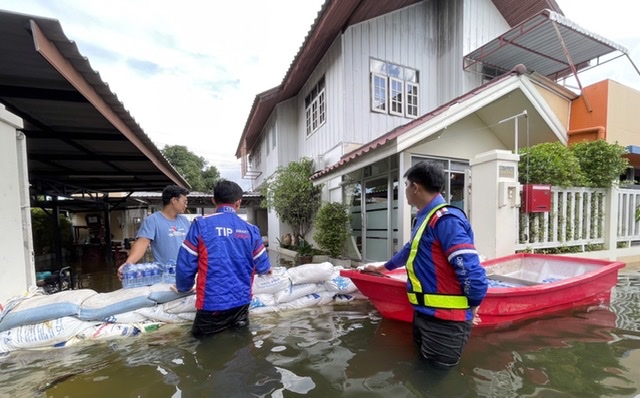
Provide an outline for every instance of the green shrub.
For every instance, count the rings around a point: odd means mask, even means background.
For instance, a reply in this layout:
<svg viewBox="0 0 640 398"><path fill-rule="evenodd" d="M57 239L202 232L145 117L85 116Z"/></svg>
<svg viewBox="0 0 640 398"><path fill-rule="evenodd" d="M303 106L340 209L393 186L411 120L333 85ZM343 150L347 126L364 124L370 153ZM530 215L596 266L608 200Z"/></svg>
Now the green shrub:
<svg viewBox="0 0 640 398"><path fill-rule="evenodd" d="M320 248L325 251L332 257L336 258L344 256L346 240L349 232L350 214L347 205L336 202L325 202L319 209L316 219L316 231L314 235L314 239Z"/></svg>

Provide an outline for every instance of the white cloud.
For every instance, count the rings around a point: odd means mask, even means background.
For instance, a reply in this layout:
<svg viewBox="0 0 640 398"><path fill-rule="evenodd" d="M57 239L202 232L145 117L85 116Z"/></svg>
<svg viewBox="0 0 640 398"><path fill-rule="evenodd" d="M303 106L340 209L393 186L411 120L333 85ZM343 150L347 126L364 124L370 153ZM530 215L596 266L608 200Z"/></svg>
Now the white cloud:
<svg viewBox="0 0 640 398"><path fill-rule="evenodd" d="M239 181L239 161L234 157L237 145L256 94L279 85L325 0L191 0L184 2L164 0L0 0L0 8L58 19L67 37L77 42L79 49L158 147L177 144L184 145L217 167L225 177ZM583 27L628 47L634 60L640 60L640 34L636 28L635 14L626 0L610 0L605 4L595 0L557 0L566 16ZM640 89L640 78L626 59L620 59L585 74L583 84L588 84L608 77L627 85ZM244 181L243 186L248 187L251 183Z"/></svg>

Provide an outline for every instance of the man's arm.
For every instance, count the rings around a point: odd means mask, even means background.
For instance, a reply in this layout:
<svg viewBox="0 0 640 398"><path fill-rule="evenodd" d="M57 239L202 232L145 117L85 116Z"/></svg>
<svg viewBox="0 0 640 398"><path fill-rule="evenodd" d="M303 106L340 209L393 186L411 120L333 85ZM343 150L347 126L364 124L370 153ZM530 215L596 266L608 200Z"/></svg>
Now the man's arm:
<svg viewBox="0 0 640 398"><path fill-rule="evenodd" d="M456 272L457 278L471 307L478 307L486 294L488 286L485 270L480 264L480 260L472 238L467 231L464 223L461 219L454 215L447 215L440 218L435 227L436 236L441 245L446 256L449 262Z"/></svg>
<svg viewBox="0 0 640 398"><path fill-rule="evenodd" d="M176 268L176 288L178 292L187 292L193 290L195 279L198 269L198 260L199 256L198 245L200 238L200 234L198 220L195 220L191 225L187 234L178 252Z"/></svg>
<svg viewBox="0 0 640 398"><path fill-rule="evenodd" d="M259 229L253 225L254 230L253 235L254 238L252 255L255 269L257 273L263 275L268 273L271 269L268 252L265 247L261 237Z"/></svg>
<svg viewBox="0 0 640 398"><path fill-rule="evenodd" d="M118 278L122 281L122 273L123 269L126 264L133 264L138 262L144 255L146 251L150 244L151 240L143 237L139 237L134 243L131 247L128 257L124 263L120 265L117 271Z"/></svg>

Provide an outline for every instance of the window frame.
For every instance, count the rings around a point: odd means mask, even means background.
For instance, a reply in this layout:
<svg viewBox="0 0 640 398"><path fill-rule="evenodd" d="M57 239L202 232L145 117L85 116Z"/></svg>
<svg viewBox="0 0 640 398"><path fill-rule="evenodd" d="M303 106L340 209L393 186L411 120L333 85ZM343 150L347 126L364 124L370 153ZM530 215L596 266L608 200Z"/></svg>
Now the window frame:
<svg viewBox="0 0 640 398"><path fill-rule="evenodd" d="M412 119L419 117L420 107L420 96L419 71L416 69L373 58L370 58L370 111L380 113Z"/></svg>
<svg viewBox="0 0 640 398"><path fill-rule="evenodd" d="M321 128L326 122L326 102L325 79L324 74L311 89L305 98L305 125L306 137L310 136Z"/></svg>
<svg viewBox="0 0 640 398"><path fill-rule="evenodd" d="M373 112L382 113L387 114L388 97L387 99L388 85L388 77L384 75L377 73L371 73L371 109ZM376 79L380 79L384 82L383 86L376 86ZM380 87L383 91L383 96L377 96L377 88ZM380 98L384 99L381 102L381 107L376 105L376 101Z"/></svg>

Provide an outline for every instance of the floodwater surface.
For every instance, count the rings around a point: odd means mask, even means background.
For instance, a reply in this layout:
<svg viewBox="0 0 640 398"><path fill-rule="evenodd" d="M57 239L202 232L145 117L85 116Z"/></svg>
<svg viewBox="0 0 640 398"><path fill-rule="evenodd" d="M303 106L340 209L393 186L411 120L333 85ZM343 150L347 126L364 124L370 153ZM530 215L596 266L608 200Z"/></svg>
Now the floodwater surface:
<svg viewBox="0 0 640 398"><path fill-rule="evenodd" d="M620 272L619 282L612 292L611 305L583 307L498 328L475 328L459 366L444 374L431 370L420 361L412 341L410 324L383 319L368 301L298 310L277 314L252 314L250 327L244 332L224 333L200 342L189 335L189 324L166 325L154 332L127 338L89 343L56 349L13 352L0 359L0 396L17 397L371 397L640 397L640 273L638 268L626 268Z"/></svg>

